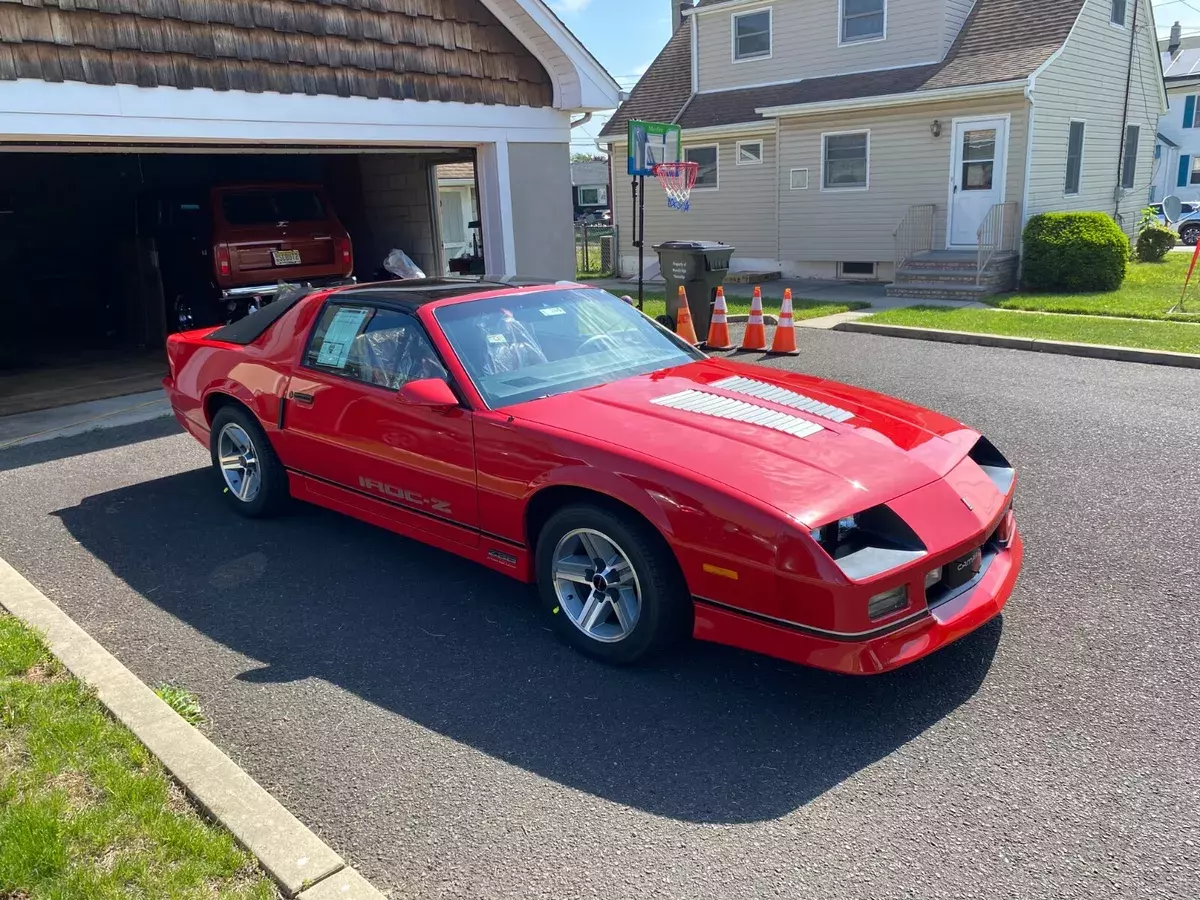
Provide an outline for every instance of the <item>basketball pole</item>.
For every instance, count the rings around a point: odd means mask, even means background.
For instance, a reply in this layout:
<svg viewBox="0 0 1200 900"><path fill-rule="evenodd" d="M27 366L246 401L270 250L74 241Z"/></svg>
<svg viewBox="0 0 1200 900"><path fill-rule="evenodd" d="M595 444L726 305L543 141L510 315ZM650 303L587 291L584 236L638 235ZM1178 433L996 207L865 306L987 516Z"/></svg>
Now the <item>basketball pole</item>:
<svg viewBox="0 0 1200 900"><path fill-rule="evenodd" d="M639 252L638 297L638 311L644 311L644 247L645 209L645 176L640 176L635 179L633 189L638 202L638 239L637 244Z"/></svg>

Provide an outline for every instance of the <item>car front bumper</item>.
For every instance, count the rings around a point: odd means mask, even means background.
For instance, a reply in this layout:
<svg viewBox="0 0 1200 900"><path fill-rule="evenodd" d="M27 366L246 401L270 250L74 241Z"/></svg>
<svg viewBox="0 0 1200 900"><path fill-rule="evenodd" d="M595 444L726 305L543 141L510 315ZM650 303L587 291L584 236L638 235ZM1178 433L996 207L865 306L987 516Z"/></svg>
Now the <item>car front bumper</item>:
<svg viewBox="0 0 1200 900"><path fill-rule="evenodd" d="M1023 560L1023 540L1017 531L1009 547L995 554L977 582L970 588L929 609L925 615L899 629L848 640L742 612L696 597L694 636L698 639L734 646L792 662L845 674L874 675L897 669L922 658L975 631L1000 614L1014 589Z"/></svg>

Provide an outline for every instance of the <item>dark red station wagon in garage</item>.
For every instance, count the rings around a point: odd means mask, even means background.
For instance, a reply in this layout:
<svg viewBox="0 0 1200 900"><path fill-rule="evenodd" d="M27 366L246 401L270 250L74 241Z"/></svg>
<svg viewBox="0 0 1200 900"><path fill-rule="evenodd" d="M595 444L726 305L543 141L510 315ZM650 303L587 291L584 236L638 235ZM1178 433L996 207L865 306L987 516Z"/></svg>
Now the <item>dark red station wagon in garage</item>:
<svg viewBox="0 0 1200 900"><path fill-rule="evenodd" d="M974 430L937 413L855 387L781 370L709 358L613 295L580 284L530 285L441 279L290 294L233 325L175 335L167 342L171 374L164 383L179 422L207 447L231 507L247 517L277 513L292 496L337 510L538 585L548 621L565 641L606 662L632 662L656 647L688 634L847 674L879 673L910 663L973 631L1000 613L1017 580L1023 551L1013 512L1016 472L996 447Z"/></svg>

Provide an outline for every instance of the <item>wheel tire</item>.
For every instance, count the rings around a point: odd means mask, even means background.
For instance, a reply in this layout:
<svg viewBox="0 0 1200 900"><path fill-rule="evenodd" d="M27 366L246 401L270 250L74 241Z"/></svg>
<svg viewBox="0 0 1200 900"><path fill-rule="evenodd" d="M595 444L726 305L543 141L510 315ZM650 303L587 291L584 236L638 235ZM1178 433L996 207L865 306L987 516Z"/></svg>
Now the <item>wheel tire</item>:
<svg viewBox="0 0 1200 900"><path fill-rule="evenodd" d="M672 551L659 533L637 517L598 505L584 503L563 507L550 518L540 532L536 549L536 574L541 601L559 638L586 655L607 663L621 665L637 662L651 652L690 635L693 621L692 602ZM625 556L632 568L640 594L640 612L633 628L624 637L606 642L587 634L575 622L556 586L555 570L561 542L580 530L598 533ZM581 589L591 594L593 589L580 584ZM577 606L587 601L581 597L574 601ZM615 608L609 621L617 619Z"/></svg>
<svg viewBox="0 0 1200 900"><path fill-rule="evenodd" d="M272 516L283 510L289 498L287 474L279 460L265 432L255 417L242 406L228 405L220 409L213 418L210 440L210 452L213 466L227 502L240 515L250 518L263 518ZM228 478L220 462L222 437L227 434L232 437L243 435L248 438L259 480L257 488L250 497L242 500L235 489L236 481Z"/></svg>
<svg viewBox="0 0 1200 900"><path fill-rule="evenodd" d="M1181 239L1185 245L1194 246L1200 241L1200 225L1189 225L1183 227L1180 232Z"/></svg>

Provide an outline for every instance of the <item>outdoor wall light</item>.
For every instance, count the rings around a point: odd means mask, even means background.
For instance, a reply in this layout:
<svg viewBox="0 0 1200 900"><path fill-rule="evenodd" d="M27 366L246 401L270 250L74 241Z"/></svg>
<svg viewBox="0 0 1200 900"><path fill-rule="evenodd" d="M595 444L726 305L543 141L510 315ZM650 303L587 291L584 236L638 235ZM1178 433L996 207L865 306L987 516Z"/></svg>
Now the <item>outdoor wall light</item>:
<svg viewBox="0 0 1200 900"><path fill-rule="evenodd" d="M934 138L940 137L942 132L942 123L936 119L930 124L930 132Z"/></svg>

